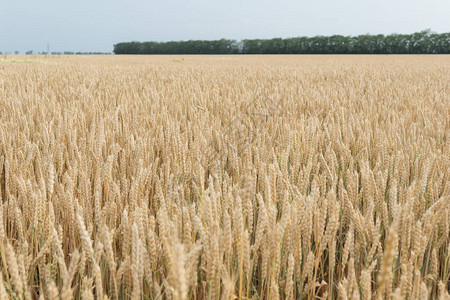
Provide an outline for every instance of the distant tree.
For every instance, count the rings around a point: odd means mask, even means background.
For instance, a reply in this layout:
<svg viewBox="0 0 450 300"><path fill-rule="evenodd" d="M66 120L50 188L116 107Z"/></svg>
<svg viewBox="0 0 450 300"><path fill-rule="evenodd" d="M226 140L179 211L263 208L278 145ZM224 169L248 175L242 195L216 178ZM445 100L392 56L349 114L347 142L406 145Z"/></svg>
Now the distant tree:
<svg viewBox="0 0 450 300"><path fill-rule="evenodd" d="M14 55L18 55L19 53L19 51L17 49L14 53L16 54Z"/></svg>
<svg viewBox="0 0 450 300"><path fill-rule="evenodd" d="M243 46L242 53L245 54L261 54L262 52L262 40L256 39L252 39L254 40L243 40Z"/></svg>
<svg viewBox="0 0 450 300"><path fill-rule="evenodd" d="M28 50L30 51L26 51L26 55L32 55L33 54L33 50Z"/></svg>
<svg viewBox="0 0 450 300"><path fill-rule="evenodd" d="M430 38L431 32L430 29L415 33L414 32L411 36L410 41L410 53L419 54L425 53L429 53L431 49L432 45L432 43L430 43Z"/></svg>
<svg viewBox="0 0 450 300"><path fill-rule="evenodd" d="M349 53L349 49L350 39L351 38L339 35L335 35L330 37L329 36L327 48L328 46L328 53L343 54Z"/></svg>
<svg viewBox="0 0 450 300"><path fill-rule="evenodd" d="M285 53L285 49L283 41L281 38L273 38L275 39L266 40L262 40L261 43L261 53L264 54L281 54Z"/></svg>

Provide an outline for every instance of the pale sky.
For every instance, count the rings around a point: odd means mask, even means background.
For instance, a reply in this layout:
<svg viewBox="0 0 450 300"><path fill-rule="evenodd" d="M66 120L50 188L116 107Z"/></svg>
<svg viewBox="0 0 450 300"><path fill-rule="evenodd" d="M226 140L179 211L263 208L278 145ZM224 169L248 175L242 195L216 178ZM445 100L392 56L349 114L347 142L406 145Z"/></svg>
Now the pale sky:
<svg viewBox="0 0 450 300"><path fill-rule="evenodd" d="M111 52L115 43L129 41L160 41L202 39L208 40L224 38L236 39L308 36L340 34L344 35L406 33L410 33L427 29L440 33L450 32L450 0L265 0L165 0L153 1L135 0L129 1L121 0L0 0L0 51L13 53L17 49L22 53L28 50L46 51L48 41L51 51L94 51Z"/></svg>

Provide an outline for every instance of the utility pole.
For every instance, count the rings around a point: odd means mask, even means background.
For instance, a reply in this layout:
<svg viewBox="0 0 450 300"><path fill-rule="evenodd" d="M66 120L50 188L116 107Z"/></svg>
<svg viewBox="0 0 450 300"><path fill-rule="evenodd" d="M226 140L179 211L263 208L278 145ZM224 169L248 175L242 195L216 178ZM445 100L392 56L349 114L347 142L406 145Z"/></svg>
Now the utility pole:
<svg viewBox="0 0 450 300"><path fill-rule="evenodd" d="M50 55L50 49L49 42L47 42L47 55Z"/></svg>

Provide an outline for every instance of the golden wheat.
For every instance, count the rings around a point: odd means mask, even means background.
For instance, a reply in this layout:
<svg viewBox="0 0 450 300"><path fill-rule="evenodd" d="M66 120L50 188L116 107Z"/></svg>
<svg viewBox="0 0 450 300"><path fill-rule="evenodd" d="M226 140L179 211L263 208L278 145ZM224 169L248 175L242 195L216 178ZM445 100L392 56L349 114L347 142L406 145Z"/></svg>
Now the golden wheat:
<svg viewBox="0 0 450 300"><path fill-rule="evenodd" d="M336 298L349 299L449 299L450 251L450 59L446 56L187 56L181 61L170 56L105 56L47 57L33 63L2 62L0 68L0 299L266 299Z"/></svg>

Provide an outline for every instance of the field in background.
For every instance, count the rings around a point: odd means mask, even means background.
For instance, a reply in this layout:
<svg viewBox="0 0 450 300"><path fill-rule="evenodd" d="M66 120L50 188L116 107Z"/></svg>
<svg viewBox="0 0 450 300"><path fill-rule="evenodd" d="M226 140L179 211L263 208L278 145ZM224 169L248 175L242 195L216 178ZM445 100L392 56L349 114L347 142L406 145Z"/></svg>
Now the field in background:
<svg viewBox="0 0 450 300"><path fill-rule="evenodd" d="M450 258L450 56L176 56L7 56L0 63L0 298L91 299L297 299L301 298L404 299L449 298Z"/></svg>

